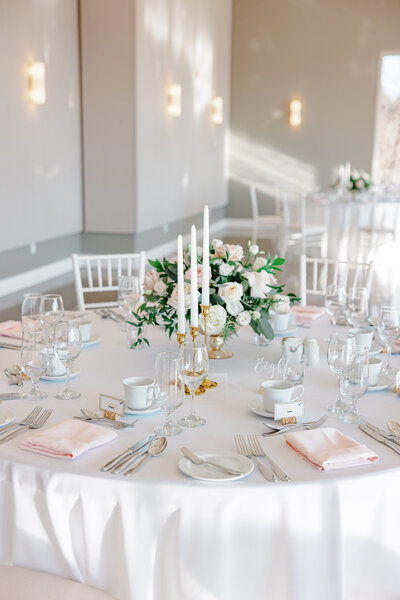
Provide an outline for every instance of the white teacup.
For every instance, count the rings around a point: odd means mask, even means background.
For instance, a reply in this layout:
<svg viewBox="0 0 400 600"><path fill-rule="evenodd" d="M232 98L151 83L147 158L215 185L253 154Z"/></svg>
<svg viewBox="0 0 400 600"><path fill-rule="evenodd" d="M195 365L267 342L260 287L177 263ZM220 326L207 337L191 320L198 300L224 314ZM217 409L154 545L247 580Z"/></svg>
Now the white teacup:
<svg viewBox="0 0 400 600"><path fill-rule="evenodd" d="M369 360L369 377L368 382L370 386L376 385L378 382L382 367L382 361L380 358L376 357L371 357Z"/></svg>
<svg viewBox="0 0 400 600"><path fill-rule="evenodd" d="M82 342L88 342L91 338L91 329L92 325L91 321L87 320L78 320L77 323L81 336Z"/></svg>
<svg viewBox="0 0 400 600"><path fill-rule="evenodd" d="M290 313L272 313L271 311L270 316L272 328L276 331L286 331L288 328Z"/></svg>
<svg viewBox="0 0 400 600"><path fill-rule="evenodd" d="M357 345L361 345L366 346L370 350L372 343L374 332L369 329L365 328L353 328L348 331L355 336Z"/></svg>
<svg viewBox="0 0 400 600"><path fill-rule="evenodd" d="M275 403L284 402L291 402L300 398L304 392L304 387L301 385L294 386L289 381L276 380L269 380L265 381L261 384L264 408L267 412L274 413L274 407Z"/></svg>
<svg viewBox="0 0 400 600"><path fill-rule="evenodd" d="M154 387L154 379L145 377L130 377L123 380L126 404L131 410L144 410L152 404Z"/></svg>
<svg viewBox="0 0 400 600"><path fill-rule="evenodd" d="M49 360L48 367L46 371L46 375L54 377L57 376L61 376L65 374L66 370L63 364L60 360L56 355L51 355L50 357L49 355Z"/></svg>

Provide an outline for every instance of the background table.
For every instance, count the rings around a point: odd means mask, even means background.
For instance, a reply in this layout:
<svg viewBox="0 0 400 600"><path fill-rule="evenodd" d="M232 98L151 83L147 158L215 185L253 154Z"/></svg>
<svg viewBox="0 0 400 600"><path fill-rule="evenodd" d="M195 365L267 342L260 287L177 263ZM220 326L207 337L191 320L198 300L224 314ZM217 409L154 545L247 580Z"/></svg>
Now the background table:
<svg viewBox="0 0 400 600"><path fill-rule="evenodd" d="M224 361L209 361L219 387L196 399L198 413L207 419L207 426L170 438L166 454L151 460L131 479L99 472L100 465L148 433L163 420L163 412L143 417L134 429L119 432L118 439L73 461L52 459L30 453L18 447L28 432L0 446L0 499L1 515L0 562L44 570L100 587L122 600L237 600L269 597L282 599L399 598L400 592L398 569L400 554L400 456L362 433L357 426L341 424L331 415L325 426L333 426L379 453L380 459L375 464L341 471L318 472L285 446L284 437L260 438L264 447L292 478L292 483L267 484L256 469L249 478L236 482L211 484L186 477L177 468L181 447L235 451L234 433L262 433L264 420L250 411L247 404L258 395L253 370L257 356L278 361L281 341L278 337L269 348L255 347L251 331L246 328L228 344L235 357ZM102 337L101 345L83 350L78 362L82 372L72 384L83 393L81 399L68 402L54 400L53 395L63 384L42 382L50 397L42 403L54 409L49 425L80 412L79 407L97 408L99 392L123 396L122 378L133 375L152 375L156 352L175 348L160 330L150 331L151 349L140 351L128 350L118 324L93 316L93 331ZM331 330L325 317L308 329L297 329L300 337L317 336L321 346L321 364L307 369L305 380L306 415L311 419L325 413L325 405L336 399L337 379L327 367L325 338ZM400 399L391 392L369 393L359 402L359 411L378 426L384 426L388 418L400 421ZM20 417L33 405L26 401L2 402ZM15 351L0 350L0 372L19 357ZM4 374L0 375L0 392L9 390ZM188 413L186 401L173 418ZM400 367L398 356L391 360Z"/></svg>

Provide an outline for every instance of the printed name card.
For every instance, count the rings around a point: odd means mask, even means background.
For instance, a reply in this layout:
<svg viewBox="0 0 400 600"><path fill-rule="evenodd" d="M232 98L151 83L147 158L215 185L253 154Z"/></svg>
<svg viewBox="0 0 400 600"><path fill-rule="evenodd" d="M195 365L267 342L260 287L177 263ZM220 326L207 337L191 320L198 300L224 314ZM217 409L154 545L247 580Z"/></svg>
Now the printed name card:
<svg viewBox="0 0 400 600"><path fill-rule="evenodd" d="M283 418L292 417L304 417L304 401L296 401L294 402L283 402L274 404L274 419L279 420Z"/></svg>
<svg viewBox="0 0 400 600"><path fill-rule="evenodd" d="M99 394L99 406L100 410L104 411L104 416L107 418L116 420L118 416L119 417L123 417L125 414L125 400L120 399L115 397L104 394Z"/></svg>

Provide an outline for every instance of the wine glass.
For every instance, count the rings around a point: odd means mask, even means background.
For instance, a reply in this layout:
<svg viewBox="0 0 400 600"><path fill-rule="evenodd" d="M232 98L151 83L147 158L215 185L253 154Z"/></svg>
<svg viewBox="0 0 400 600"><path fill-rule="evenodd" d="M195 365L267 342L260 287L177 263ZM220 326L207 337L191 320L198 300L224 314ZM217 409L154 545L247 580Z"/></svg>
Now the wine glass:
<svg viewBox="0 0 400 600"><path fill-rule="evenodd" d="M54 350L54 332L56 325L62 321L64 317L64 309L62 296L58 294L47 294L42 297L40 312L40 317L42 325L47 329L49 348L49 363L48 374L55 374L56 368Z"/></svg>
<svg viewBox="0 0 400 600"><path fill-rule="evenodd" d="M382 374L392 377L398 372L390 364L390 359L393 342L400 336L400 309L392 307L382 307L377 324L378 333L384 344L385 344L387 356L387 361L385 366L382 370Z"/></svg>
<svg viewBox="0 0 400 600"><path fill-rule="evenodd" d="M21 323L23 328L28 328L39 329L41 324L40 322L41 310L42 294L36 293L25 293L23 297L21 309Z"/></svg>
<svg viewBox="0 0 400 600"><path fill-rule="evenodd" d="M47 332L43 329L36 329L24 328L23 331L21 351L21 363L23 372L30 378L32 385L30 392L23 395L23 399L34 400L41 400L47 397L47 394L43 392L39 389L38 381L41 375L45 373L47 369L49 360Z"/></svg>
<svg viewBox="0 0 400 600"><path fill-rule="evenodd" d="M180 419L178 423L186 427L199 427L206 423L205 419L196 416L193 406L195 391L207 376L208 368L208 355L206 346L203 344L196 344L189 342L184 342L180 349L180 353L183 357L184 381L190 392L190 412L188 416Z"/></svg>
<svg viewBox="0 0 400 600"><path fill-rule="evenodd" d="M344 286L340 286L335 284L331 284L327 286L325 296L325 306L328 312L331 317L332 324L336 327L338 319L344 315L346 304L346 291Z"/></svg>
<svg viewBox="0 0 400 600"><path fill-rule="evenodd" d="M366 419L358 414L356 410L356 401L366 393L368 387L369 365L369 352L367 347L358 345L353 347L342 347L342 362L351 365L340 379L340 388L344 409L338 418L345 423L359 424L365 422Z"/></svg>
<svg viewBox="0 0 400 600"><path fill-rule="evenodd" d="M118 284L118 302L119 308L125 312L125 318L129 318L132 311L136 310L139 301L141 296L141 286L139 277L133 276L120 276Z"/></svg>
<svg viewBox="0 0 400 600"><path fill-rule="evenodd" d="M349 289L348 296L348 300L346 312L346 316L348 323L354 327L359 327L362 325L369 325L368 320L368 296L367 289L354 287Z"/></svg>
<svg viewBox="0 0 400 600"><path fill-rule="evenodd" d="M183 357L176 353L164 352L158 354L156 358L156 377L154 391L155 400L157 404L162 410L166 412L166 416L164 424L154 428L155 433L161 436L173 436L182 432L182 428L172 423L172 412L178 408L183 403L184 397L183 364Z"/></svg>
<svg viewBox="0 0 400 600"><path fill-rule="evenodd" d="M64 400L69 400L79 398L81 394L72 390L69 383L71 370L74 360L76 360L80 354L82 346L81 335L78 325L71 322L62 322L57 325L55 329L54 342L54 349L56 354L59 359L65 366L67 378L66 386L64 390L55 395L56 398Z"/></svg>
<svg viewBox="0 0 400 600"><path fill-rule="evenodd" d="M331 412L338 414L342 413L344 409L341 396L340 387L340 378L345 372L349 365L342 360L342 349L345 347L355 347L356 343L355 335L351 334L343 334L334 332L331 336L329 343L327 357L329 366L332 372L336 374L339 378L339 396L335 403L328 406L327 409Z"/></svg>

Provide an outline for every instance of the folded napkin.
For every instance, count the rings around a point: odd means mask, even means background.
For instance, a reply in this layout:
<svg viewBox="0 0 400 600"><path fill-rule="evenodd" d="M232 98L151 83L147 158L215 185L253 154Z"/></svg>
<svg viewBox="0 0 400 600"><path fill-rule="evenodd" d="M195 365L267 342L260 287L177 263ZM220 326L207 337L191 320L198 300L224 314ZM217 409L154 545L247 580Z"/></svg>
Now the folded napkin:
<svg viewBox="0 0 400 600"><path fill-rule="evenodd" d="M291 308L291 312L296 316L296 319L300 322L309 322L315 320L321 316L326 312L324 307L308 305L306 306L302 306L296 305Z"/></svg>
<svg viewBox="0 0 400 600"><path fill-rule="evenodd" d="M99 425L86 423L78 420L71 419L67 419L62 422L43 431L38 433L22 443L21 448L40 454L57 458L61 458L72 459L89 450L107 443L117 437L117 433Z"/></svg>
<svg viewBox="0 0 400 600"><path fill-rule="evenodd" d="M22 329L20 321L14 321L10 320L0 324L0 336L3 337L12 338L20 340L22 339Z"/></svg>
<svg viewBox="0 0 400 600"><path fill-rule="evenodd" d="M286 442L291 448L315 467L320 470L328 470L358 466L374 462L379 458L376 454L369 450L367 446L358 443L344 435L334 428L321 428L312 430L287 433L285 436Z"/></svg>

